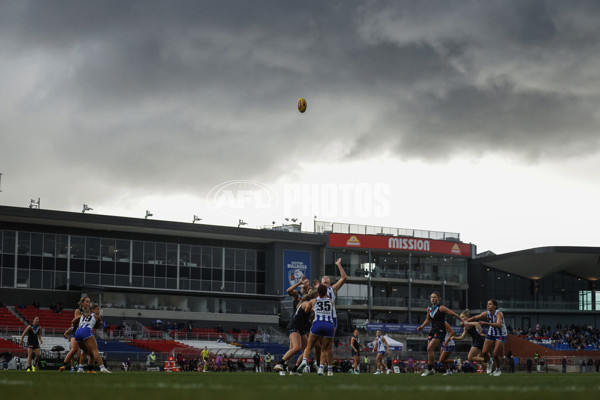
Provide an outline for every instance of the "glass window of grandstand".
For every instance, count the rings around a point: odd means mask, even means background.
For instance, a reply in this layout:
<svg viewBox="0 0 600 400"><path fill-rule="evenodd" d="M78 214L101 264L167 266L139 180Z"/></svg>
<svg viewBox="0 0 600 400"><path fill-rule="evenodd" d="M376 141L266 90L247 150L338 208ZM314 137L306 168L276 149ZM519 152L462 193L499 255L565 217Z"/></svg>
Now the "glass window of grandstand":
<svg viewBox="0 0 600 400"><path fill-rule="evenodd" d="M225 251L225 285L224 292L247 293L257 293L257 262L256 264L257 255L255 250L235 249L226 248Z"/></svg>
<svg viewBox="0 0 600 400"><path fill-rule="evenodd" d="M499 304L499 308L535 308L533 292L534 294L535 281L512 274L500 271L487 268L489 297L497 300ZM483 299L478 305L471 305L475 307L482 309L486 308L487 299Z"/></svg>
<svg viewBox="0 0 600 400"><path fill-rule="evenodd" d="M594 291L590 290L579 290L579 310L591 311L594 310L600 310L600 295L596 294L594 299Z"/></svg>
<svg viewBox="0 0 600 400"><path fill-rule="evenodd" d="M537 279L530 279L487 268L488 284L491 293L490 297L498 299L500 308L538 309L575 310L580 309L580 291L589 290L589 282L585 280L566 273L557 273Z"/></svg>
<svg viewBox="0 0 600 400"><path fill-rule="evenodd" d="M132 286L138 287L168 289L177 289L177 245L172 243L156 242L133 241L132 245L133 249L132 266Z"/></svg>
<svg viewBox="0 0 600 400"><path fill-rule="evenodd" d="M15 269L15 265L16 257L15 259L16 241L16 232L12 231L0 231L0 286L7 287L14 287Z"/></svg>
<svg viewBox="0 0 600 400"><path fill-rule="evenodd" d="M180 289L186 290L219 291L242 293L264 293L265 272L264 253L256 250L238 249L191 245L180 245Z"/></svg>
<svg viewBox="0 0 600 400"><path fill-rule="evenodd" d="M408 286L404 285L400 286L386 283L382 284L377 283L373 285L373 307L408 307Z"/></svg>
<svg viewBox="0 0 600 400"><path fill-rule="evenodd" d="M336 300L336 304L343 305L353 305L368 306L369 288L367 284L360 284L346 283L339 289Z"/></svg>
<svg viewBox="0 0 600 400"><path fill-rule="evenodd" d="M408 255L397 255L387 252L389 253L372 253L373 261L375 265L372 272L372 277L375 278L408 279L408 264L409 260Z"/></svg>
<svg viewBox="0 0 600 400"><path fill-rule="evenodd" d="M4 231L0 236L2 258L0 260L0 281L2 286L13 287L16 272L16 286L23 288L50 289L66 289L66 263L60 263L56 261L55 256L57 252L57 235L32 232L24 232ZM15 244L17 244L17 254L15 258Z"/></svg>
<svg viewBox="0 0 600 400"><path fill-rule="evenodd" d="M325 262L325 275L332 277L333 284L340 276L338 269L335 264L335 262L338 258L342 259L341 263L348 277L368 277L370 272L375 268L374 263L369 263L369 258L368 251L353 252L339 251L326 251Z"/></svg>
<svg viewBox="0 0 600 400"><path fill-rule="evenodd" d="M535 298L538 308L553 309L564 309L575 310L580 309L580 299L579 292L590 290L590 282L586 280L567 273L557 273L542 278L536 281L537 285L537 290Z"/></svg>

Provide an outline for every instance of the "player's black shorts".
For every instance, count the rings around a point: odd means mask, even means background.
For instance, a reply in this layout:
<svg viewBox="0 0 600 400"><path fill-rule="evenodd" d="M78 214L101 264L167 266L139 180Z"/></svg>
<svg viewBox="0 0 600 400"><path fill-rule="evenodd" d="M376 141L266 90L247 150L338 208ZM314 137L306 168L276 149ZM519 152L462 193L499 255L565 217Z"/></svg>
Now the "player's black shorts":
<svg viewBox="0 0 600 400"><path fill-rule="evenodd" d="M484 349L483 348L484 343L484 339L482 336L481 339L472 340L472 344L471 347L474 347L480 350Z"/></svg>
<svg viewBox="0 0 600 400"><path fill-rule="evenodd" d="M292 328L288 328L287 331L288 336L292 333L299 333L300 336L302 336L306 334L306 331L304 331L300 329L293 327Z"/></svg>
<svg viewBox="0 0 600 400"><path fill-rule="evenodd" d="M353 349L351 350L352 356L360 356L360 351L357 351Z"/></svg>
<svg viewBox="0 0 600 400"><path fill-rule="evenodd" d="M306 324L299 323L298 324L296 320L292 319L293 320L288 323L286 329L288 336L292 333L296 332L300 334L300 337L304 335L310 330L310 326L302 326Z"/></svg>
<svg viewBox="0 0 600 400"><path fill-rule="evenodd" d="M38 345L29 345L26 347L33 349L33 350L40 349L40 346Z"/></svg>
<svg viewBox="0 0 600 400"><path fill-rule="evenodd" d="M436 339L439 340L443 340L446 334L446 330L443 328L436 329L432 328L429 333L428 338L428 340L432 340Z"/></svg>

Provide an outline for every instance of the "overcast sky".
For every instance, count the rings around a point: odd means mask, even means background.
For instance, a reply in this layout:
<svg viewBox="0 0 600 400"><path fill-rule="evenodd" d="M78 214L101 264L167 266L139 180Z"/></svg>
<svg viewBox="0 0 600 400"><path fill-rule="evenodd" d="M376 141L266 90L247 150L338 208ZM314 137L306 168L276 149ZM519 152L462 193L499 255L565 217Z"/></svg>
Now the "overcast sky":
<svg viewBox="0 0 600 400"><path fill-rule="evenodd" d="M236 225L241 217L251 229L296 216L311 231L315 214L318 220L459 232L463 240L498 253L552 245L598 246L600 182L600 1L586 1L266 1L45 1L3 0L0 15L0 204L27 207L31 198L41 198L41 208L80 212L85 202L95 213L143 218L147 209L158 219L190 222L195 214L208 224ZM302 115L295 109L298 97L306 97L309 109Z"/></svg>

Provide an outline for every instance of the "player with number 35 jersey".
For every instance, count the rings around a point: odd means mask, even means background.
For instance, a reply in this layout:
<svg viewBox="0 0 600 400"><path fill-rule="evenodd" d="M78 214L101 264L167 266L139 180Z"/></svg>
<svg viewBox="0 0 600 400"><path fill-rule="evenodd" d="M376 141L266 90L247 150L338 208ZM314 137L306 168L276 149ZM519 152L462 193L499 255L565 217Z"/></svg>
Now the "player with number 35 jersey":
<svg viewBox="0 0 600 400"><path fill-rule="evenodd" d="M322 344L319 365L318 374L323 376L323 365L328 359L329 352L332 351L333 336L335 331L333 322L334 318L334 309L332 300L327 296L327 287L324 285L319 285L318 290L318 297L310 301L308 308L313 310L315 317L311 328L307 346L303 354L303 359L302 364L298 367L298 372L302 372L307 365L307 359L310 355L316 341L322 337ZM329 364L327 368L332 368Z"/></svg>

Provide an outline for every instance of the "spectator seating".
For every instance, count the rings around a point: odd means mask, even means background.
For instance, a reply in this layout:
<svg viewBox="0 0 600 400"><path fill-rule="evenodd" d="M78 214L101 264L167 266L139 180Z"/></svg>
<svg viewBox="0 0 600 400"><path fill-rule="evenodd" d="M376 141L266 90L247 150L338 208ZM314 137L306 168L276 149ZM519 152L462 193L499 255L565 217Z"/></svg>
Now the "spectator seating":
<svg viewBox="0 0 600 400"><path fill-rule="evenodd" d="M14 308L28 323L32 322L35 316L38 316L40 320L39 325L45 329L53 329L63 333L71 324L74 317L74 309L69 310L65 309L58 313L55 312L49 309L36 309L32 306L28 306L24 308Z"/></svg>
<svg viewBox="0 0 600 400"><path fill-rule="evenodd" d="M541 328L521 330L519 336L524 339L543 346L553 350L561 351L568 350L600 350L600 330L589 327L577 327L573 326L568 329L558 329L554 330L549 328L545 329Z"/></svg>
<svg viewBox="0 0 600 400"><path fill-rule="evenodd" d="M25 328L26 325L6 307L0 307L0 327L10 327Z"/></svg>
<svg viewBox="0 0 600 400"><path fill-rule="evenodd" d="M0 338L0 353L7 351L12 352L18 351L22 351L25 352L25 351L24 347L20 346L16 342Z"/></svg>

